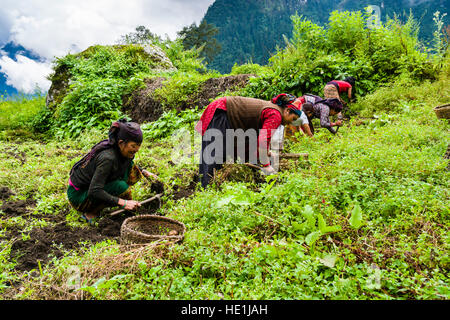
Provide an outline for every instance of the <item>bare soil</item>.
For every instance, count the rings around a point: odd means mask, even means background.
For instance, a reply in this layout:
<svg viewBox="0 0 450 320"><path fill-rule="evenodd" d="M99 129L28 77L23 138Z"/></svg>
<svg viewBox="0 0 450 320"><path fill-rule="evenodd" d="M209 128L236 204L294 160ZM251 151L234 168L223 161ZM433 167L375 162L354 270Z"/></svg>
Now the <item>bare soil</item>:
<svg viewBox="0 0 450 320"><path fill-rule="evenodd" d="M5 200L9 198L11 196L15 194L9 189L10 188L4 186L0 186L0 200Z"/></svg>
<svg viewBox="0 0 450 320"><path fill-rule="evenodd" d="M131 117L134 122L140 123L157 120L163 113L163 107L160 101L152 97L152 93L157 89L163 87L163 82L167 79L162 77L156 77L158 78L145 79L145 86L143 89L139 89L133 92L131 96L126 98L124 105L124 111Z"/></svg>
<svg viewBox="0 0 450 320"><path fill-rule="evenodd" d="M53 257L61 258L66 250L77 250L81 248L83 243L93 244L108 239L119 239L121 225L126 218L136 214L155 214L159 206L159 201L154 201L142 206L136 213L126 212L111 217L107 212L102 215L95 226L74 227L67 224L65 217L69 210L50 215L32 214L36 203L34 199L7 201L15 193L6 187L0 187L0 196L3 202L0 208L3 213L0 218L7 219L20 216L26 220L39 219L46 220L50 224L45 227L37 227L28 232L23 231L24 227L15 224L8 226L0 236L0 241L12 241L10 256L17 261L16 271L28 271L42 267L51 261ZM173 196L176 200L192 195L195 190L196 182L195 176L188 186L174 186ZM164 192L164 186L160 181L152 184L151 189L158 193Z"/></svg>

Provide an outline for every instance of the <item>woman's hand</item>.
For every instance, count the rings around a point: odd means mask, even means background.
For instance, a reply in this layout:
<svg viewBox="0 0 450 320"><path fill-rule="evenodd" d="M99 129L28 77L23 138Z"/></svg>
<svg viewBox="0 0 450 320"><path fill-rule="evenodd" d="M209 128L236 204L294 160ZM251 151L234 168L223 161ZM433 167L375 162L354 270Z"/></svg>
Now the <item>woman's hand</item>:
<svg viewBox="0 0 450 320"><path fill-rule="evenodd" d="M310 128L309 124L303 124L301 127L303 132L310 137L313 137L313 134Z"/></svg>
<svg viewBox="0 0 450 320"><path fill-rule="evenodd" d="M140 202L133 200L131 200L119 199L119 206L128 211L136 210L137 208L141 206Z"/></svg>
<svg viewBox="0 0 450 320"><path fill-rule="evenodd" d="M261 169L264 175L272 175L276 174L276 173L274 169L271 165L264 167Z"/></svg>
<svg viewBox="0 0 450 320"><path fill-rule="evenodd" d="M136 210L137 210L137 208L141 206L140 202L132 200L126 200L126 204L124 209L129 211Z"/></svg>
<svg viewBox="0 0 450 320"><path fill-rule="evenodd" d="M146 170L142 170L142 174L147 178L151 177L156 179L160 179L159 178L157 175L150 172Z"/></svg>

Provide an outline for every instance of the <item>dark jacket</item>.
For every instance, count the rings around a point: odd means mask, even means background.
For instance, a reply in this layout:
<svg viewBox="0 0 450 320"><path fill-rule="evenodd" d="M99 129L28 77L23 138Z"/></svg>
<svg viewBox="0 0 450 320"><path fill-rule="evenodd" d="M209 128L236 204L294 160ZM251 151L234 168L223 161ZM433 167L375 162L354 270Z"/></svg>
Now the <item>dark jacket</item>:
<svg viewBox="0 0 450 320"><path fill-rule="evenodd" d="M86 166L79 165L73 168L70 177L71 182L78 188L84 190L88 189L88 196L93 199L100 200L112 206L117 205L119 198L108 193L104 189L105 185L115 180L124 179L125 175L132 165L132 159L123 157L117 147L113 147L99 152L94 158L90 160Z"/></svg>

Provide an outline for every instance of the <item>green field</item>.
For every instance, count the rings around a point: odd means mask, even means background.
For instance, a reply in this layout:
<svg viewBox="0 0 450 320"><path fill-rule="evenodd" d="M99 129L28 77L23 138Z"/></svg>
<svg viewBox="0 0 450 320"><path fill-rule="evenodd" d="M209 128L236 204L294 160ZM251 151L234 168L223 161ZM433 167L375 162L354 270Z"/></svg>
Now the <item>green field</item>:
<svg viewBox="0 0 450 320"><path fill-rule="evenodd" d="M449 121L436 118L433 108L450 102L450 62L448 52L439 61L418 54L404 56L403 63L394 75L386 68L363 81L357 103L350 105L351 116L335 137L323 128L312 139L302 136L286 141L285 152L308 152L309 160L292 160L280 173L261 182L250 169L235 165L235 174L203 190L195 182L198 169L195 155L186 163L177 164L172 158L178 142L171 135L196 123L201 111L168 112L156 122L143 124L145 139L135 161L160 177L165 186L161 207L153 212L183 222L186 227L184 241L175 244L163 242L139 246L125 246L119 242L117 234L107 234L101 220L94 228L78 221L78 214L66 201L67 176L73 164L98 141L106 136L108 127L100 125L83 126L75 136L65 121L45 122L45 99L40 97L15 101L1 100L0 108L0 297L7 299L255 299L314 299L401 300L449 299L450 236L449 165L444 156L450 142ZM235 93L262 97L276 92L317 92L324 82L318 78L317 68L307 72L299 66L295 71L300 80L282 78L294 67L305 43L300 41L277 55L268 67L247 66L261 73L246 89ZM208 77L191 70L174 74L168 105L184 100L183 94ZM141 201L155 194L154 181L143 180L133 187L133 197ZM350 70L362 70L346 57L338 61L333 54L321 52L321 58L333 70L341 63ZM61 111L70 115L83 93L81 83L63 104ZM369 64L376 60L379 66L393 63L393 57L366 57L365 71L369 73ZM55 131L36 130L43 122L55 127ZM413 70L407 68L420 60L422 64ZM310 87L303 81L311 76ZM363 48L358 47L355 54L362 54ZM95 86L96 90L109 87Z"/></svg>

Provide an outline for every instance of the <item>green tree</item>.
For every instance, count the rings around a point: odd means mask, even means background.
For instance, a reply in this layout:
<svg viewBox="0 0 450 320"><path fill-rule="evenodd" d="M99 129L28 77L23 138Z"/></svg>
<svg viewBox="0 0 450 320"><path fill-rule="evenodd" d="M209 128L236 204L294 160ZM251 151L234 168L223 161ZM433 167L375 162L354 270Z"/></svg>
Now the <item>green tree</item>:
<svg viewBox="0 0 450 320"><path fill-rule="evenodd" d="M162 42L162 41L161 37L156 34L152 33L149 29L142 25L135 28L135 32L132 32L122 36L118 43L123 44L144 44L157 42L156 43Z"/></svg>
<svg viewBox="0 0 450 320"><path fill-rule="evenodd" d="M183 46L188 50L193 48L200 49L200 56L204 58L207 63L210 63L213 59L221 50L221 46L215 37L218 33L218 29L212 24L208 24L204 19L198 27L195 22L188 27L184 27L178 34L183 40Z"/></svg>

